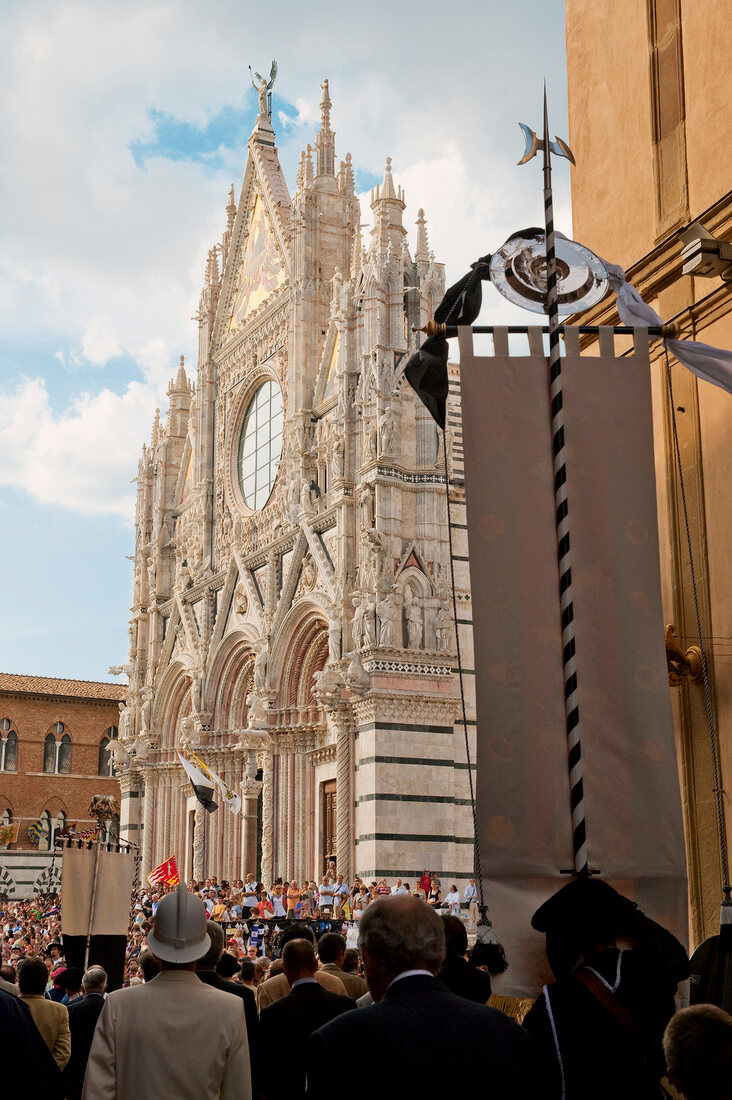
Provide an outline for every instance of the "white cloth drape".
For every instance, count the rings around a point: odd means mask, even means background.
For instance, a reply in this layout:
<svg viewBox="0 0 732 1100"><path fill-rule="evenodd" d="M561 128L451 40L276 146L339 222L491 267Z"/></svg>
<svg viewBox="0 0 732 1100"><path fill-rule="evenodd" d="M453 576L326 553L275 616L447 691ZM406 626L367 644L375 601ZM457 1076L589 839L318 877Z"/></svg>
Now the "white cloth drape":
<svg viewBox="0 0 732 1100"><path fill-rule="evenodd" d="M701 379L721 388L732 394L732 352L716 348L696 341L667 339L667 347L677 359L681 363ZM618 312L623 325L648 327L661 326L663 322L659 315L645 303L634 286L626 281L624 270L619 266L603 261L608 272L611 288L616 294Z"/></svg>

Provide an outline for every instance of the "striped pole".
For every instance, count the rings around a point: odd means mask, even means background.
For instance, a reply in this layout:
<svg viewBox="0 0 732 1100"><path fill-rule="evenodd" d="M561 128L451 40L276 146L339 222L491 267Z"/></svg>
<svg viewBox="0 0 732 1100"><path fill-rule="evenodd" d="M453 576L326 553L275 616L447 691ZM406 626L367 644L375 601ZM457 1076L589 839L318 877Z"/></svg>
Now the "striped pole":
<svg viewBox="0 0 732 1100"><path fill-rule="evenodd" d="M588 874L588 866L576 667L575 640L567 492L566 487L566 457L562 387L556 255L551 177L551 155L546 92L544 87L543 172L544 176L545 239L547 274L546 312L548 316L550 359L550 386L554 483L563 651L564 685L575 874Z"/></svg>

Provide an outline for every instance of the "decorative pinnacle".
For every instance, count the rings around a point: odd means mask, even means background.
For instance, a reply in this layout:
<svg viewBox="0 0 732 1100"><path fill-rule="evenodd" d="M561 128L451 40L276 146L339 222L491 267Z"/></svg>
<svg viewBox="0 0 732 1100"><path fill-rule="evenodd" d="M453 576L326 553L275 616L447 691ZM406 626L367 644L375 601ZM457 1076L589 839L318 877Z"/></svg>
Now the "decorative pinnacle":
<svg viewBox="0 0 732 1100"><path fill-rule="evenodd" d="M330 112L332 105L329 93L329 83L326 77L321 87L323 92L321 100L321 125L324 130L330 130Z"/></svg>
<svg viewBox="0 0 732 1100"><path fill-rule="evenodd" d="M386 159L384 180L382 186L380 197L384 199L397 197L394 186L391 170L392 159L389 155Z"/></svg>
<svg viewBox="0 0 732 1100"><path fill-rule="evenodd" d="M416 262L429 262L429 244L424 210L420 208L418 212L418 217L416 222L417 228L417 239L416 248L414 256Z"/></svg>

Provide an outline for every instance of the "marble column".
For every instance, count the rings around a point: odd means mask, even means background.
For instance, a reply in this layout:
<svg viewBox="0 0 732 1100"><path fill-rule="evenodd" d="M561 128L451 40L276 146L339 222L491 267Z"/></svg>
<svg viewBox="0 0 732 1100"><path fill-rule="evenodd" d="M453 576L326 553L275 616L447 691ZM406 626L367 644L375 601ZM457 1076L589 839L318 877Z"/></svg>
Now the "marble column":
<svg viewBox="0 0 732 1100"><path fill-rule="evenodd" d="M194 816L193 861L193 878L200 883L204 878L204 854L205 832L205 822L206 812L200 802L196 801Z"/></svg>
<svg viewBox="0 0 732 1100"><path fill-rule="evenodd" d="M353 840L352 813L354 797L353 792L353 722L350 709L345 707L339 707L332 713L332 720L336 730L336 832L337 866L345 881L350 883L352 871L352 848Z"/></svg>
<svg viewBox="0 0 732 1100"><path fill-rule="evenodd" d="M259 755L258 761L262 769L263 776L262 785L262 835L261 872L262 878L267 888L273 881L274 876L273 859L273 754L269 752L264 752Z"/></svg>
<svg viewBox="0 0 732 1100"><path fill-rule="evenodd" d="M142 875L146 876L152 869L154 821L154 786L152 780L153 773L151 769L144 769L144 798L142 846L143 850Z"/></svg>

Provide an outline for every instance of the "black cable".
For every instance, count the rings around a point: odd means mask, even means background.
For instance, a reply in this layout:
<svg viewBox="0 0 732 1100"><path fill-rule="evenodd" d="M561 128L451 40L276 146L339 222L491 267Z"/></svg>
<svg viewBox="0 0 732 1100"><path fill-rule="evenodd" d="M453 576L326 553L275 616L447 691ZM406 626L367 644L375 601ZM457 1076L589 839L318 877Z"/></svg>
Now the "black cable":
<svg viewBox="0 0 732 1100"><path fill-rule="evenodd" d="M481 917L485 919L486 909L484 898L476 808L467 721L465 696L459 634L453 553L452 525L450 499L450 482L445 434L443 430L443 443L449 550L452 599L461 704L462 721L464 733L474 837L475 865L480 897L479 909Z"/></svg>

